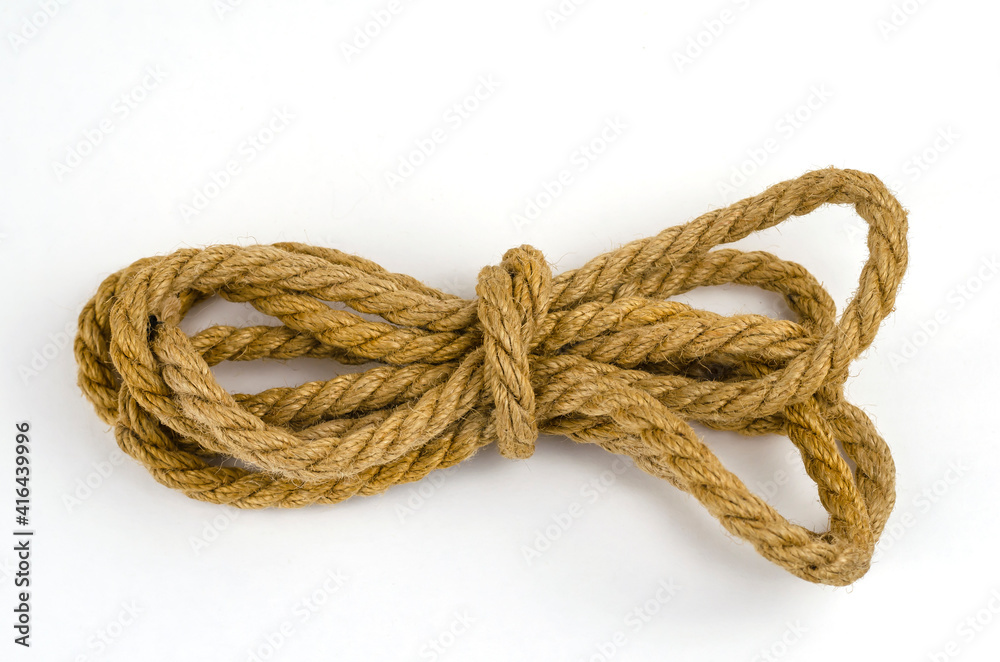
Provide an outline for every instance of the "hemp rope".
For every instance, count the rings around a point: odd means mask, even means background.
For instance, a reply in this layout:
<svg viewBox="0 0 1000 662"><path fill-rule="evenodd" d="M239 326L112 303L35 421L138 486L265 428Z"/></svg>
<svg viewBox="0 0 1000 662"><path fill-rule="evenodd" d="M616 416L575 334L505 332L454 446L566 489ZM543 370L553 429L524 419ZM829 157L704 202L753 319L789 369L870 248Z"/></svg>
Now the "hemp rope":
<svg viewBox="0 0 1000 662"><path fill-rule="evenodd" d="M494 440L505 458L529 458L538 433L559 434L630 457L639 468L691 494L734 535L749 541L764 557L807 581L847 586L865 573L894 501L894 465L887 446L863 411L845 401L843 388L851 362L872 343L881 321L890 313L907 263L906 212L875 176L852 170L825 169L774 186L752 197L598 256L582 267L553 277L541 253L528 245L513 249L479 274L476 300L461 299L342 251L293 243L247 246L217 245L140 260L107 278L81 312L75 346L81 388L126 453L146 466L156 480L196 499L246 508L297 507L373 494L463 461ZM805 268L765 252L714 248L827 204L851 204L868 225L869 258L861 271L858 289L839 320L830 296ZM828 532L817 533L789 522L727 470L685 421L749 435L781 433L794 442L830 516ZM209 368L222 362L321 356L352 364L376 361L384 365L322 381L234 396L220 387ZM799 323L750 314L724 316L665 299L696 288L727 283L750 285L783 294ZM177 325L194 304L215 294L280 319L282 326L214 326L189 337ZM325 303L336 302L386 321L374 321ZM240 460L245 466L219 465L220 457Z"/></svg>

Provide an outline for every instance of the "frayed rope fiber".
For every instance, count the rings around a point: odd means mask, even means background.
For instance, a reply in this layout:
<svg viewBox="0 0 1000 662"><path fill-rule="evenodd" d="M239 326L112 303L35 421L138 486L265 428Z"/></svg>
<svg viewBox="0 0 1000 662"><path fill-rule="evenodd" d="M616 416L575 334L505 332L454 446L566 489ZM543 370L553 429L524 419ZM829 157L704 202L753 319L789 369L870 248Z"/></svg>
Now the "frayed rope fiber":
<svg viewBox="0 0 1000 662"><path fill-rule="evenodd" d="M824 169L773 186L760 194L598 256L581 267L554 277L540 252L527 245L507 251L500 264L480 271L474 300L462 299L335 249L292 243L253 246L217 245L142 259L107 278L81 313L75 346L80 386L102 420L113 427L120 448L147 467L156 480L193 498L245 508L298 507L373 494L463 461L495 441L502 456L519 459L531 456L538 433L559 434L629 457L643 470L693 495L731 533L750 542L764 557L805 580L832 585L849 585L865 573L895 499L893 461L886 445L865 413L844 400L844 385L851 362L872 343L881 321L890 313L907 263L906 212L876 177L859 171ZM858 289L838 321L832 298L807 270L769 253L716 248L827 204L851 204L868 225L869 258L861 271ZM783 434L797 447L829 518L829 529L821 534L791 523L724 467L685 421L748 435ZM210 368L221 361L324 357L348 364L381 363L361 372L255 394L230 394L217 383ZM749 314L723 316L666 299L695 288L729 283L754 286L782 294L799 322ZM194 304L216 294L281 320L282 326L214 326L188 337L177 325ZM327 304L335 301L381 322Z"/></svg>

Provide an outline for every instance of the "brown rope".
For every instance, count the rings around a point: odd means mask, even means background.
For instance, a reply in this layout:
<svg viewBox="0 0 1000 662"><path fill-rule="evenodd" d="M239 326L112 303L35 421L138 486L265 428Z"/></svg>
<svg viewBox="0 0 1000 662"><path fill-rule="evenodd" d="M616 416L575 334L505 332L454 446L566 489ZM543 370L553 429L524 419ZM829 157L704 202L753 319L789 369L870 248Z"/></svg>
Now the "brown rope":
<svg viewBox="0 0 1000 662"><path fill-rule="evenodd" d="M872 343L880 322L890 313L907 260L905 211L876 177L858 171L826 169L775 185L761 194L598 256L581 268L554 277L539 251L527 246L509 250L500 265L481 270L475 300L457 298L338 250L290 243L250 246L217 245L140 260L107 278L81 313L75 345L80 387L115 433L121 449L146 466L156 480L197 499L247 508L298 507L376 493L460 462L495 440L506 458L528 458L539 433L560 434L630 457L638 467L692 494L733 534L750 541L764 557L809 581L845 586L864 574L894 501L894 466L887 447L866 414L843 399L849 364ZM869 258L861 272L858 291L838 321L831 297L804 268L770 254L715 248L826 204L850 204L869 225ZM789 522L725 468L685 421L750 435L784 433L796 446L830 516L829 530L819 534ZM318 356L348 363L381 362L381 366L323 381L235 396L219 386L209 368L225 360L285 359ZM693 288L727 283L751 285L783 294L799 323L754 315L722 316L665 299ZM215 294L282 320L282 326L212 327L188 337L177 325L195 303ZM326 304L337 301L380 322ZM234 458L251 467L222 465L218 458Z"/></svg>

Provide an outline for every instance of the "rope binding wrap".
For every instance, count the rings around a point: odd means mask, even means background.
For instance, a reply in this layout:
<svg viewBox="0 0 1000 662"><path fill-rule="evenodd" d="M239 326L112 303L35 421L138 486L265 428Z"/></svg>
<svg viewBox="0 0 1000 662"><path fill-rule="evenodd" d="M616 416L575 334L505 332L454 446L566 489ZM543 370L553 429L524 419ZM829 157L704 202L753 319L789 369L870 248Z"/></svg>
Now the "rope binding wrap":
<svg viewBox="0 0 1000 662"><path fill-rule="evenodd" d="M75 344L80 386L124 451L147 467L156 480L193 498L245 508L298 507L376 493L458 463L495 441L502 456L530 458L539 433L564 435L631 458L637 467L693 495L731 533L750 542L766 558L805 580L832 585L849 585L865 573L895 499L893 462L887 446L866 414L843 398L849 366L872 342L882 320L890 313L907 264L906 212L876 176L852 170L824 169L773 186L762 193L595 257L581 268L553 276L541 253L528 245L508 250L500 264L480 271L474 300L462 299L338 250L293 243L248 246L214 245L140 260L107 278L81 312ZM855 295L839 318L830 295L805 268L767 253L717 248L827 204L851 204L868 225L868 257ZM796 446L829 517L829 530L818 533L789 522L727 470L686 422L748 435L783 434ZM350 364L378 362L376 367L324 381L235 395L220 387L210 369L221 361L323 357ZM730 283L750 285L782 294L799 322L748 314L725 316L692 308L668 298L695 288ZM213 326L189 337L177 325L194 304L212 296L245 303L281 321L281 326ZM334 301L381 321L329 306ZM239 459L241 466L220 465L220 458Z"/></svg>

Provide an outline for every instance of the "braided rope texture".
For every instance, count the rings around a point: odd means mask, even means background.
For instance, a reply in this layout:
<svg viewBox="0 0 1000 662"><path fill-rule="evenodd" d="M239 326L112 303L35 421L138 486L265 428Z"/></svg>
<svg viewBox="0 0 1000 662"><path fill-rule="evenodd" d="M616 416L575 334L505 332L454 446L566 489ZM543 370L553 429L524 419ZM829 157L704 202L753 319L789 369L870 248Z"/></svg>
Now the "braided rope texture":
<svg viewBox="0 0 1000 662"><path fill-rule="evenodd" d="M292 243L247 246L217 245L143 259L108 277L82 311L75 343L80 387L125 452L143 464L157 481L196 499L244 508L299 507L377 493L458 463L495 441L502 456L521 459L531 456L538 433L558 434L630 457L637 467L693 495L732 534L750 542L761 555L804 580L846 586L864 575L895 499L895 467L886 444L864 412L844 400L844 385L851 362L872 343L881 321L890 313L907 264L906 213L876 176L852 170L824 169L778 184L757 195L595 257L582 267L554 277L540 252L526 245L508 251L500 264L480 271L474 300L458 298L339 250ZM850 204L868 224L869 257L861 271L858 290L838 320L832 298L805 268L769 253L716 248L827 204ZM749 435L781 433L794 443L829 515L829 529L819 534L788 521L722 465L687 422ZM380 363L364 371L254 394L231 394L219 386L210 369L221 361L323 357L349 364ZM782 294L799 322L748 314L721 316L667 299L695 288L728 283L750 285ZM214 326L188 337L177 325L194 304L212 296L245 303L281 321L281 326Z"/></svg>

